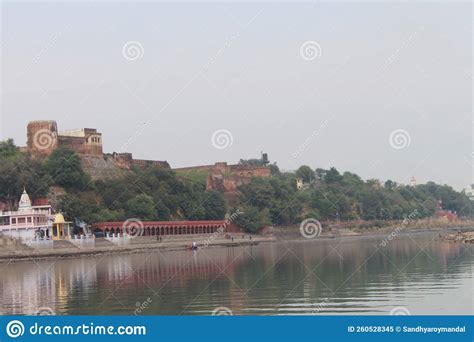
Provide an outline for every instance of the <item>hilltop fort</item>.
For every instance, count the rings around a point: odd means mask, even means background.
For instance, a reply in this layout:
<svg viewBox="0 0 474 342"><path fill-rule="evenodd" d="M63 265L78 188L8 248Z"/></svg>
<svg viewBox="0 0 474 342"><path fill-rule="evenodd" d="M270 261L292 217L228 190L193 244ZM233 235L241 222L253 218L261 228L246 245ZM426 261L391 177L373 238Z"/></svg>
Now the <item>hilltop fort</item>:
<svg viewBox="0 0 474 342"><path fill-rule="evenodd" d="M134 168L146 169L152 167L171 168L167 161L135 159L131 153L103 153L103 135L94 128L85 128L69 130L58 130L57 122L50 120L30 121L27 127L27 146L19 148L25 153L29 153L38 158L44 158L50 155L54 150L63 147L73 150L80 158L84 170L94 179L117 177ZM206 190L220 190L227 193L236 192L238 186L248 183L252 177L267 177L271 175L271 169L266 166L257 167L248 165L229 165L225 162L218 162L213 165L204 165L174 169L179 173L196 171L207 173L206 184Z"/></svg>

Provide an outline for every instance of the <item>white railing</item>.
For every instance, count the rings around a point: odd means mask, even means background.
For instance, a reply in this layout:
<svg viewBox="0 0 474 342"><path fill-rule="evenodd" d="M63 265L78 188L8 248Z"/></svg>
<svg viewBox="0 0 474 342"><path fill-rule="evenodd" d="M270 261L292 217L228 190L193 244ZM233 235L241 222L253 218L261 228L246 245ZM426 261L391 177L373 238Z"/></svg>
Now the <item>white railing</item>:
<svg viewBox="0 0 474 342"><path fill-rule="evenodd" d="M37 249L51 249L54 247L54 243L52 239L50 238L37 238L29 240L28 240L24 243L28 246Z"/></svg>
<svg viewBox="0 0 474 342"><path fill-rule="evenodd" d="M111 242L119 246L125 246L130 245L130 241L131 239L129 235L125 234L124 233L122 237L120 234L114 234L106 233L105 238L106 239Z"/></svg>
<svg viewBox="0 0 474 342"><path fill-rule="evenodd" d="M75 235L71 237L70 242L80 248L89 247L95 247L95 236L91 234L87 234L85 235Z"/></svg>

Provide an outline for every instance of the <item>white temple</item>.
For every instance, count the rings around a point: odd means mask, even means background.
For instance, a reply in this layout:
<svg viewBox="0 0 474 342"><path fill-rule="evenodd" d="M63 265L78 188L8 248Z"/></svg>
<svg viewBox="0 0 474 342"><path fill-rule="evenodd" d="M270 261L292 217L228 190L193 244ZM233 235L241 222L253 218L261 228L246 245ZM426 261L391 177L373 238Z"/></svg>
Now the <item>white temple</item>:
<svg viewBox="0 0 474 342"><path fill-rule="evenodd" d="M9 237L19 239L26 242L38 238L50 238L52 231L52 210L50 205L33 206L29 196L24 188L19 203L18 211L4 211L0 213L0 235L8 236Z"/></svg>

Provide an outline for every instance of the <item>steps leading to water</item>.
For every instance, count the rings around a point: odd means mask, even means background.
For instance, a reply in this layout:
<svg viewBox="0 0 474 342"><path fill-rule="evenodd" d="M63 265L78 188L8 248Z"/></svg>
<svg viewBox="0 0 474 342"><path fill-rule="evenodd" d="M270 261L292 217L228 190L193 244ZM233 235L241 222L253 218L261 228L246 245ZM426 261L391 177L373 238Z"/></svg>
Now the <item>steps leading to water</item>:
<svg viewBox="0 0 474 342"><path fill-rule="evenodd" d="M53 248L56 249L77 249L79 248L72 243L66 240L54 240Z"/></svg>
<svg viewBox="0 0 474 342"><path fill-rule="evenodd" d="M5 236L0 236L0 252L17 251L31 251L34 249L22 243L21 240Z"/></svg>

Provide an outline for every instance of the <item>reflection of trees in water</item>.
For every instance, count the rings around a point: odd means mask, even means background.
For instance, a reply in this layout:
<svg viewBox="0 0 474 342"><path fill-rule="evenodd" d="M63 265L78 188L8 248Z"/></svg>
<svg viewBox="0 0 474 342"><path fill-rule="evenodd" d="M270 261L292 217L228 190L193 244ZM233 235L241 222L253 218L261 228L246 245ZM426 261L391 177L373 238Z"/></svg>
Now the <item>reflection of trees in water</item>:
<svg viewBox="0 0 474 342"><path fill-rule="evenodd" d="M268 272L259 285L262 288L272 287L272 283L282 285L273 289L279 291L282 299L279 304L292 303L296 300L303 304L322 305L323 309L332 305L337 306L349 299L359 300L369 296L379 295L383 301L384 292L402 290L405 285L447 279L454 281L462 277L456 269L449 267L455 262L461 262L472 257L469 253L463 254L463 248L470 248L469 246L449 245L439 241L432 241L434 236L429 235L413 238L406 236L391 241L388 247L383 248L377 245L380 240L372 239L284 243L277 245L275 255L281 255L288 252L286 256L277 261L272 272ZM273 258L265 261L262 265L254 265L257 269L255 273L263 272L277 260ZM358 309L353 302L350 307L356 312L363 310L363 305ZM289 289L284 284L293 284Z"/></svg>
<svg viewBox="0 0 474 342"><path fill-rule="evenodd" d="M344 312L362 312L368 309L373 298L383 301L400 291L423 283L454 282L463 275L459 271L460 265L472 262L472 255L463 251L471 246L434 241L428 245L434 234L414 237L403 236L390 242L386 248L378 246L380 239L321 240L312 242L275 243L233 248L211 248L194 251L174 251L138 254L112 255L101 258L85 258L77 260L61 260L51 265L49 261L40 262L41 268L34 263L21 263L5 266L1 281L0 297L6 313L32 313L40 306L50 307L59 313L76 314L133 314L138 302L151 298L151 304L140 314L168 314L193 313L209 314L215 307L224 306L231 308L235 313L254 313L263 308L289 313L293 310L332 310L354 310ZM425 247L425 252L420 252L420 247Z"/></svg>

